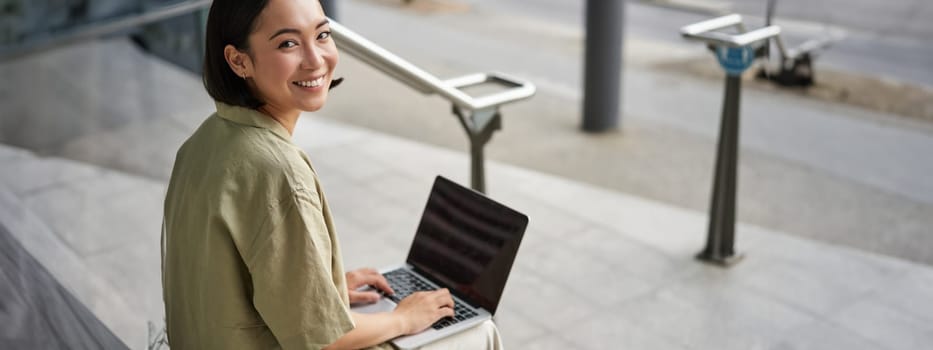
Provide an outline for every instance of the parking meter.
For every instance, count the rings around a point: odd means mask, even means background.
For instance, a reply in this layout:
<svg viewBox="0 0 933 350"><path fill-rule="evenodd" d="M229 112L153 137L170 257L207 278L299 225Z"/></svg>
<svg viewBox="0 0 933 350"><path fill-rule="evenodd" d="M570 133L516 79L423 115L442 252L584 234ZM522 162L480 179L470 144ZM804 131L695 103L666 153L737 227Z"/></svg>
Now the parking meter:
<svg viewBox="0 0 933 350"><path fill-rule="evenodd" d="M740 15L733 14L689 25L682 28L681 33L684 38L706 43L713 52L725 73L726 84L719 135L707 239L705 247L696 257L701 260L723 266L730 266L741 260L742 255L735 252L734 243L738 148L739 142L739 111L742 73L751 66L756 57L756 49L781 32L778 26L769 26L751 31L746 31ZM732 34L722 31L733 28L737 31Z"/></svg>

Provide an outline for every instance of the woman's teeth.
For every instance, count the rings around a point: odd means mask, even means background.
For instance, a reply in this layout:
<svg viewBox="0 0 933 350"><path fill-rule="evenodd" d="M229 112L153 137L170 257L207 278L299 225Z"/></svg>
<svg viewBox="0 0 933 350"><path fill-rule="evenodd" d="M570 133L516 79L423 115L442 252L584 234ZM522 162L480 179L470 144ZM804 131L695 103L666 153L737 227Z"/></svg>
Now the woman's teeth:
<svg viewBox="0 0 933 350"><path fill-rule="evenodd" d="M322 85L324 80L324 76L319 78L311 81L300 81L294 82L294 84L303 87L317 87Z"/></svg>

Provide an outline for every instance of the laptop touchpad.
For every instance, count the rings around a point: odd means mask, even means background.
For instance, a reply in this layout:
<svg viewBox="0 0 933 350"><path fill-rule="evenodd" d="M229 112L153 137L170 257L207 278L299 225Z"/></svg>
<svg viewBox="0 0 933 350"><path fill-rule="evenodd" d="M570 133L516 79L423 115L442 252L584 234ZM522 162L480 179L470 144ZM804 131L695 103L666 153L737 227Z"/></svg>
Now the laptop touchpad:
<svg viewBox="0 0 933 350"><path fill-rule="evenodd" d="M351 304L351 309L356 312L363 313L371 313L388 312L392 311L396 308L396 304L392 301L382 296L377 302L373 303L365 304L361 303L355 304ZM368 287L364 289L373 290Z"/></svg>

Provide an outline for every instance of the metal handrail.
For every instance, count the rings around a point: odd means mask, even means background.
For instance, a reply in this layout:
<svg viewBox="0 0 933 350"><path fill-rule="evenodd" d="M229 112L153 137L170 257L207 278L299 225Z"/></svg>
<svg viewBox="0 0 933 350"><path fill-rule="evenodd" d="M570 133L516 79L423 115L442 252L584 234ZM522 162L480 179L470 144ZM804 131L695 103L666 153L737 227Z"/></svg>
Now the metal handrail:
<svg viewBox="0 0 933 350"><path fill-rule="evenodd" d="M776 40L781 51L786 57L786 51L779 35L781 31L779 26L773 25L768 26L751 31L746 31L741 15L736 14L732 14L696 23L682 27L680 31L681 35L687 39L703 41L710 44L721 45L732 47L738 47L745 46L772 38ZM729 34L715 31L731 27L736 27L740 34Z"/></svg>
<svg viewBox="0 0 933 350"><path fill-rule="evenodd" d="M471 159L471 187L476 191L485 192L485 180L483 148L495 131L501 128L500 106L532 97L536 91L534 84L497 72L472 74L445 80L440 79L363 37L331 19L330 26L333 37L341 52L347 53L414 89L424 94L437 94L453 103L453 112L458 118L470 141ZM485 83L493 83L510 87L506 90L477 97L470 96L461 89Z"/></svg>
<svg viewBox="0 0 933 350"><path fill-rule="evenodd" d="M437 94L453 103L453 113L458 117L468 136L471 144L472 172L472 186L476 191L485 192L485 184L483 148L490 139L493 133L501 128L499 106L533 97L536 91L534 84L498 72L486 73L477 73L445 80L440 79L357 34L330 18L331 30L337 46L344 52L356 57L410 87L425 94ZM125 16L112 20L80 26L62 34L58 34L8 47L0 47L0 62L57 47L63 44L87 40L153 23L208 7L213 0L189 0L176 4L148 10L142 14ZM507 90L476 97L470 96L461 89L485 83L492 83L507 86Z"/></svg>
<svg viewBox="0 0 933 350"><path fill-rule="evenodd" d="M400 81L420 92L427 94L435 93L443 97L459 107L473 111L497 107L501 105L526 99L532 97L536 90L535 86L529 82L523 81L498 72L488 73L478 73L446 80L442 80L363 37L331 19L330 25L334 39L341 52L346 52ZM511 89L497 93L475 98L463 92L460 88L490 82L511 86Z"/></svg>
<svg viewBox="0 0 933 350"><path fill-rule="evenodd" d="M57 47L61 45L97 38L106 35L119 32L144 25L154 23L209 7L213 0L190 0L153 9L147 9L144 13L136 15L130 15L112 20L80 26L60 35L52 35L44 39L30 41L8 48L0 48L0 62Z"/></svg>

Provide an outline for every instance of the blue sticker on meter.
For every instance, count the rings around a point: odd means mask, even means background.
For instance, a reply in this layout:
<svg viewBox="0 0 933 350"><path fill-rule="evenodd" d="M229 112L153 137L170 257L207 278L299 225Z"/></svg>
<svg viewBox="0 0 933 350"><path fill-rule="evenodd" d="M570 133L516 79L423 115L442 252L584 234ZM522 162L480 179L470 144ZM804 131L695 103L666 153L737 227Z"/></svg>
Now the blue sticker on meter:
<svg viewBox="0 0 933 350"><path fill-rule="evenodd" d="M720 64L727 74L735 76L740 75L748 68L750 67L754 60L754 50L751 46L733 47L718 46L716 49L716 56Z"/></svg>

